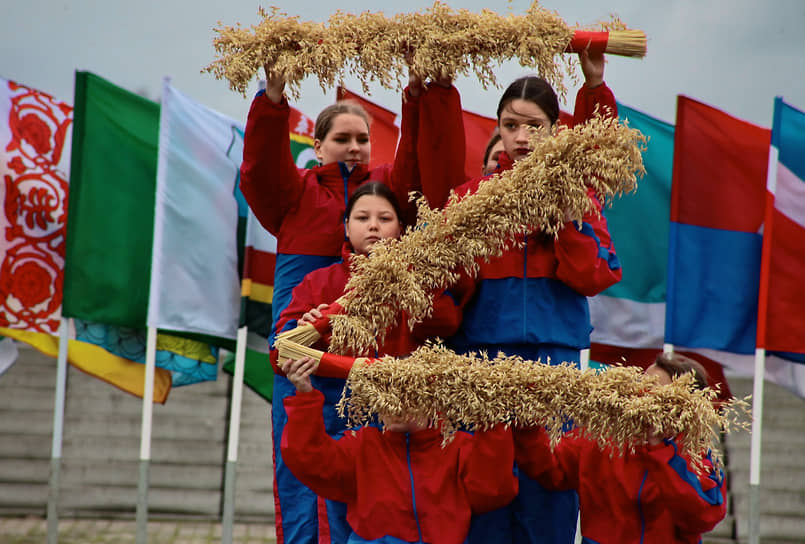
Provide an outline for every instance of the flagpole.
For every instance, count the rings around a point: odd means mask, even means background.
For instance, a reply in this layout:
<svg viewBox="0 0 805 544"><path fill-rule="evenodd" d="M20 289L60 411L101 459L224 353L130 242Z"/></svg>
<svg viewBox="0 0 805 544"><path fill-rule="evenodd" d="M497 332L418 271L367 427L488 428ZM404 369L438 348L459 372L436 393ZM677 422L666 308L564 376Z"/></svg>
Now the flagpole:
<svg viewBox="0 0 805 544"><path fill-rule="evenodd" d="M153 402L157 328L148 326L147 330L146 353L146 366L143 402L139 472L136 517L136 544L147 544L147 525L148 507L147 503L151 441L151 434Z"/></svg>
<svg viewBox="0 0 805 544"><path fill-rule="evenodd" d="M589 367L590 355L590 348L584 348L580 350L579 368L583 372L590 368ZM577 519L577 523L574 544L582 544L581 526L580 524L581 514L580 510Z"/></svg>
<svg viewBox="0 0 805 544"><path fill-rule="evenodd" d="M764 211L763 238L758 303L757 334L754 367L752 413L752 429L750 457L749 506L749 544L760 544L760 480L762 440L762 417L764 394L768 292L768 282L771 251L771 239L773 228L774 207L776 194L777 166L780 152L772 140L769 151L766 186L766 203ZM775 100L773 131L778 125L778 116L779 106Z"/></svg>
<svg viewBox="0 0 805 544"><path fill-rule="evenodd" d="M761 449L762 416L764 389L765 361L765 348L755 348L755 365L753 382L752 429L750 459L749 511L749 544L758 544L760 536L759 524L760 518L760 506L759 499L760 483Z"/></svg>
<svg viewBox="0 0 805 544"><path fill-rule="evenodd" d="M60 492L60 480L63 434L64 410L65 403L68 342L68 319L61 316L59 331L59 349L57 359L57 373L54 409L52 444L52 452L50 466L49 494L47 508L47 544L54 544L58 543L58 500Z"/></svg>
<svg viewBox="0 0 805 544"><path fill-rule="evenodd" d="M232 544L235 503L236 473L239 438L239 430L241 411L243 383L248 327L244 326L238 329L235 358L234 378L232 384L232 396L230 410L230 415L227 460L225 474L224 501L222 528L222 544Z"/></svg>

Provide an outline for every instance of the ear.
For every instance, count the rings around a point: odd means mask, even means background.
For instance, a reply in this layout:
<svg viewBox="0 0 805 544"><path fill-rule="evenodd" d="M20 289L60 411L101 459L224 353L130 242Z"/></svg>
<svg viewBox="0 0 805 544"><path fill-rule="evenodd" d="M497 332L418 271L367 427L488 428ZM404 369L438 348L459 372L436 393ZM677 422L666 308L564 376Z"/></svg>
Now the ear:
<svg viewBox="0 0 805 544"><path fill-rule="evenodd" d="M316 156L320 163L322 162L321 147L321 140L319 139L314 139L314 143L313 148Z"/></svg>

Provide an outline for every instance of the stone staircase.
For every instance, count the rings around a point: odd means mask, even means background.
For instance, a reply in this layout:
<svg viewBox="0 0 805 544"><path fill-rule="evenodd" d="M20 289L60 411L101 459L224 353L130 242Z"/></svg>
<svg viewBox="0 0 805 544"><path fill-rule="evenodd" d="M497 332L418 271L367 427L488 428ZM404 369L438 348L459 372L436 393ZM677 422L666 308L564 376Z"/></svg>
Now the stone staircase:
<svg viewBox="0 0 805 544"><path fill-rule="evenodd" d="M136 510L141 401L68 366L62 469L62 490L58 501L61 517L102 517L133 518ZM155 405L153 417L152 460L150 469L149 516L153 518L192 518L218 520L221 516L231 377L221 371L216 382L173 389L165 405ZM45 515L47 502L56 368L56 361L20 343L20 359L0 379L0 515ZM764 409L761 484L761 541L765 544L805 543L805 400L767 382ZM235 516L238 521L273 521L272 471L269 404L248 389L243 394ZM723 446L728 472L728 516L703 541L710 544L745 543L748 537L748 495L750 436L745 431L727 435ZM732 378L729 385L736 397L751 394L751 379Z"/></svg>

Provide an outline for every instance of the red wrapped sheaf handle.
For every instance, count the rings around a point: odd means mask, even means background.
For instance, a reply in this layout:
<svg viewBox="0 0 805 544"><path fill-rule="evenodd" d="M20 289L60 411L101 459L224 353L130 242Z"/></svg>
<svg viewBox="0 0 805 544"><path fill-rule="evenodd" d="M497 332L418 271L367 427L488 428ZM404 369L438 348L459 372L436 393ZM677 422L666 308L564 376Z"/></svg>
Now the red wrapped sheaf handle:
<svg viewBox="0 0 805 544"><path fill-rule="evenodd" d="M591 53L606 53L632 57L644 57L646 53L646 36L642 31L633 30L592 31L580 30L575 30L573 38L566 48L565 52L579 52L585 50L588 46Z"/></svg>
<svg viewBox="0 0 805 544"><path fill-rule="evenodd" d="M363 358L357 358L329 353L324 353L321 357L318 368L315 373L318 376L346 379L353 365L357 362L362 361L371 364L375 359Z"/></svg>

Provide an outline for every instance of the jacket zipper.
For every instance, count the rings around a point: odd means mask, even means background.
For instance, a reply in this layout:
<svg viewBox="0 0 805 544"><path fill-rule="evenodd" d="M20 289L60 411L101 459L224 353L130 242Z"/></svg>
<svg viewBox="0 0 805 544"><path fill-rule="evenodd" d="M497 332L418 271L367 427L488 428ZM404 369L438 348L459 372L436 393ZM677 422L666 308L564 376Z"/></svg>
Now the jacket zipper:
<svg viewBox="0 0 805 544"><path fill-rule="evenodd" d="M415 493L413 472L411 463L410 444L410 433L406 432L406 449L407 461L411 485L412 502L415 521L416 522L419 538L418 543L424 543L417 510Z"/></svg>

